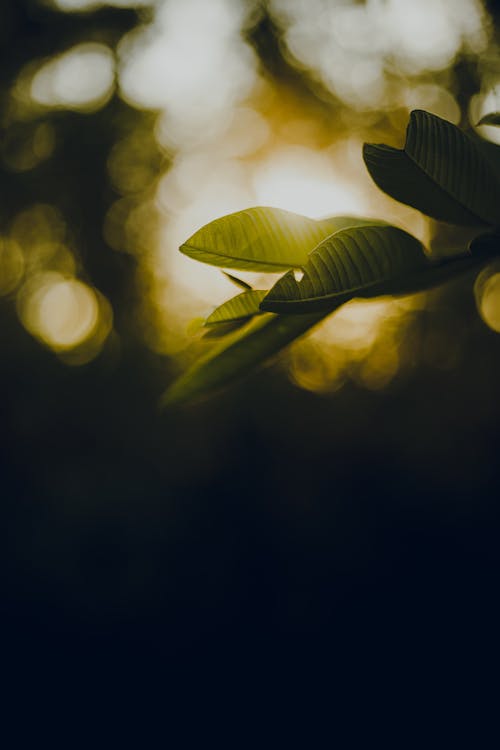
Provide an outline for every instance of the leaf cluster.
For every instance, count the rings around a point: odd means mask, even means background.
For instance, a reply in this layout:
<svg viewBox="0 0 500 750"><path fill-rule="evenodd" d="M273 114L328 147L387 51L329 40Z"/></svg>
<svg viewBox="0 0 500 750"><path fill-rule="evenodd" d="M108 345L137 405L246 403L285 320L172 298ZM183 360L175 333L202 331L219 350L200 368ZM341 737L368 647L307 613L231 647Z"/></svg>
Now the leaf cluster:
<svg viewBox="0 0 500 750"><path fill-rule="evenodd" d="M500 181L474 140L452 123L422 110L411 112L404 149L396 149L383 144L365 144L363 150L364 161L370 175L379 188L392 197L442 222L477 229L476 238L453 255L433 260L417 239L401 229L379 220L352 216L333 216L318 221L275 208L254 207L219 218L202 227L181 246L180 250L193 259L223 268L277 273L286 271L269 290L255 290L235 276L228 276L244 290L214 310L204 323L209 335L221 339L169 388L162 400L164 405L186 401L217 389L265 361L339 307L353 298L369 298L382 295L405 295L429 289L467 272L480 268L500 251ZM484 117L480 124L500 124L500 115L496 113Z"/></svg>

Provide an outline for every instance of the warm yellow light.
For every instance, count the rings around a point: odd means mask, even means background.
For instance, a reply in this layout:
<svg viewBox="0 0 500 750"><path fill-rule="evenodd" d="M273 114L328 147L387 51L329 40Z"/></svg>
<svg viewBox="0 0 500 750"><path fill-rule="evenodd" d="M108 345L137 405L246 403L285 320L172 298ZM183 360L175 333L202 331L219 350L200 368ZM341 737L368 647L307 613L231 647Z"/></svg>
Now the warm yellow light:
<svg viewBox="0 0 500 750"><path fill-rule="evenodd" d="M346 213L360 214L369 210L363 197L354 185L349 183L338 174L332 164L331 158L328 153L300 146L281 147L256 166L253 181L258 205L270 205L314 218Z"/></svg>
<svg viewBox="0 0 500 750"><path fill-rule="evenodd" d="M76 270L76 262L72 251L66 242L67 228L63 218L56 208L48 204L36 204L16 214L10 228L10 240L19 246L24 258L25 272L27 276L45 271L57 271L71 276Z"/></svg>
<svg viewBox="0 0 500 750"><path fill-rule="evenodd" d="M4 238L0 237L0 296L8 294L15 290L22 278L24 269L24 257L18 244L14 241L8 238Z"/></svg>
<svg viewBox="0 0 500 750"><path fill-rule="evenodd" d="M23 288L19 302L20 317L27 330L41 340L54 351L63 352L79 346L93 334L98 323L99 307L96 295L92 289L85 284L75 279L68 279L56 273L44 273L35 277Z"/></svg>
<svg viewBox="0 0 500 750"><path fill-rule="evenodd" d="M365 0L364 4L351 0L327 3L323 0L309 0L305 2L292 2L288 0L270 0L270 9L283 33L293 63L304 68L345 103L356 109L379 109L398 101L390 89L396 73L407 75L418 75L428 71L435 71L447 69L461 50L478 54L486 47L488 40L488 20L481 0L386 0Z"/></svg>
<svg viewBox="0 0 500 750"><path fill-rule="evenodd" d="M387 325L392 325L402 312L397 302L390 299L364 301L355 300L343 306L339 310L329 317L313 332L312 336L324 346L336 346L353 353L358 352L365 352L372 347Z"/></svg>
<svg viewBox="0 0 500 750"><path fill-rule="evenodd" d="M45 122L37 125L30 123L21 125L17 122L7 130L4 136L1 151L2 160L10 171L23 172L31 170L50 157L55 149L55 132L53 126L49 123Z"/></svg>
<svg viewBox="0 0 500 750"><path fill-rule="evenodd" d="M323 394L332 393L339 390L344 384L347 378L344 371L346 366L346 358L343 352L331 349L327 350L310 338L308 338L295 344L291 350L289 364L289 375L292 381L299 387L312 392Z"/></svg>
<svg viewBox="0 0 500 750"><path fill-rule="evenodd" d="M114 81L114 55L106 45L94 43L84 43L76 46L45 63L33 77L31 85L31 96L36 103L48 107L58 107L77 110L93 110L105 103L113 91Z"/></svg>
<svg viewBox="0 0 500 750"><path fill-rule="evenodd" d="M371 351L367 358L362 362L356 372L356 379L367 389L376 391L385 388L394 378L397 374L399 369L399 356L397 348L386 341L383 341Z"/></svg>
<svg viewBox="0 0 500 750"><path fill-rule="evenodd" d="M177 148L192 147L225 130L233 107L248 97L257 79L257 58L252 48L242 37L241 31L249 11L247 4L230 0L184 0L157 4L151 25L134 30L123 38L118 49L120 64L120 89L124 98L137 106L163 110L164 114L159 132L161 142L168 147Z"/></svg>
<svg viewBox="0 0 500 750"><path fill-rule="evenodd" d="M59 211L53 206L49 204L35 204L18 213L11 224L10 235L22 248L25 253L30 254L33 248L46 243L62 242L66 234L66 225Z"/></svg>
<svg viewBox="0 0 500 750"><path fill-rule="evenodd" d="M460 107L456 99L448 90L441 86L434 84L422 84L409 88L405 93L405 103L408 110L419 109L423 109L429 112L445 119L457 125L460 123L461 115Z"/></svg>
<svg viewBox="0 0 500 750"><path fill-rule="evenodd" d="M482 125L477 128L477 124L484 115L500 111L500 78L493 83L486 90L472 97L469 106L469 120L473 127L475 127L482 138L496 144L500 144L500 127L489 125Z"/></svg>
<svg viewBox="0 0 500 750"><path fill-rule="evenodd" d="M481 316L486 324L494 331L500 333L500 273L495 273L483 282L480 277L477 282L479 290L479 308Z"/></svg>

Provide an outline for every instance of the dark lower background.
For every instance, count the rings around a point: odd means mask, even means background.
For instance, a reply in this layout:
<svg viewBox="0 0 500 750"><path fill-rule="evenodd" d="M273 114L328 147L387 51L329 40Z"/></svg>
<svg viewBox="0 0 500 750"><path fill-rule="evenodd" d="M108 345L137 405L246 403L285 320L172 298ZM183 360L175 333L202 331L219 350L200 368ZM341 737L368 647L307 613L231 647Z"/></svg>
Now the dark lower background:
<svg viewBox="0 0 500 750"><path fill-rule="evenodd" d="M349 387L329 400L294 389L279 370L266 371L207 403L171 415L158 414L155 396L162 390L166 372L132 350L109 372L105 357L82 369L67 368L16 329L14 356L6 356L2 368L2 436L0 472L2 489L2 620L16 633L60 643L103 645L118 638L137 642L157 640L166 648L181 650L220 636L227 638L244 631L266 638L270 633L292 638L303 633L341 633L364 641L378 632L392 638L444 638L447 643L473 628L475 635L496 630L500 551L498 389L500 344L486 328L478 340L488 339L487 356L476 356L476 366L445 373L421 371L384 395ZM3 329L2 350L10 353ZM19 355L28 366L19 367Z"/></svg>

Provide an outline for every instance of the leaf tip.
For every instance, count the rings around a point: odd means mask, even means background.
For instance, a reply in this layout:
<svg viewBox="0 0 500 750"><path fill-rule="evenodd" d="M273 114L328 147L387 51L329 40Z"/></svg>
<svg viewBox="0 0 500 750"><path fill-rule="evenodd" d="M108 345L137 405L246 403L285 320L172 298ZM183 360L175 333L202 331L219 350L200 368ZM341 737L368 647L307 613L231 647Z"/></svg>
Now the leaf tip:
<svg viewBox="0 0 500 750"><path fill-rule="evenodd" d="M496 126L500 126L500 112L492 112L494 113L489 113L485 115L476 123L476 127L485 125Z"/></svg>
<svg viewBox="0 0 500 750"><path fill-rule="evenodd" d="M370 173L371 175L371 169L374 163L378 162L380 156L391 147L384 146L384 144L380 144L365 142L362 149L362 155L365 165Z"/></svg>
<svg viewBox="0 0 500 750"><path fill-rule="evenodd" d="M250 284L243 280L223 270L224 277L225 276L233 283L240 288L249 291L253 290Z"/></svg>
<svg viewBox="0 0 500 750"><path fill-rule="evenodd" d="M186 390L183 375L176 380L163 392L158 401L158 408L160 412L167 412L177 407L185 404L189 399L189 394Z"/></svg>
<svg viewBox="0 0 500 750"><path fill-rule="evenodd" d="M192 257L193 253L193 249L190 245L188 239L186 242L182 243L179 247L179 251L185 255Z"/></svg>

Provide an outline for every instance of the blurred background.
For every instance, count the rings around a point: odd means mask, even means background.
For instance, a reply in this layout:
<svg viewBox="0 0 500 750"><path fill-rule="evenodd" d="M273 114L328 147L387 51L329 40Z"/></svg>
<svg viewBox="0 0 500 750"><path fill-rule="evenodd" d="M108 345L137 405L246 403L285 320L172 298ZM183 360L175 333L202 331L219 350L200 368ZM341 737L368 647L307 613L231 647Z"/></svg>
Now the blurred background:
<svg viewBox="0 0 500 750"><path fill-rule="evenodd" d="M206 347L191 323L236 292L222 272L182 256L176 248L205 222L252 205L273 205L315 218L344 213L374 216L399 224L439 253L468 241L466 233L447 230L383 194L371 183L360 156L364 140L402 146L409 111L421 107L471 130L494 162L500 129L474 126L483 114L500 109L499 3L476 0L107 0L3 0L0 9L0 322L2 574L0 607L4 624L30 642L109 644L118 633L139 641L169 633L172 650L244 629L261 636L339 629L364 639L380 632L453 642L457 623L474 621L483 629L496 627L494 600L499 571L500 264L424 295L348 304L270 366L207 401L169 413L160 413L157 402L165 387Z"/></svg>

